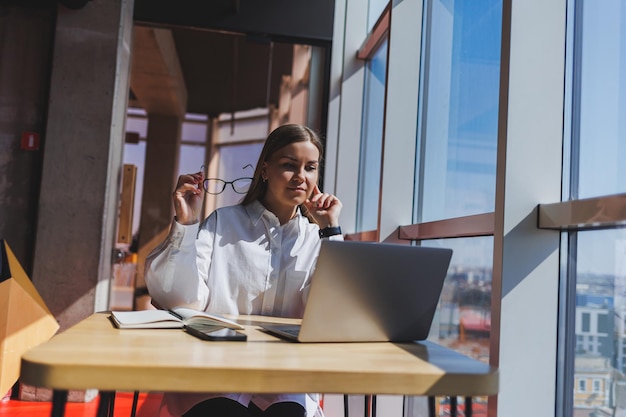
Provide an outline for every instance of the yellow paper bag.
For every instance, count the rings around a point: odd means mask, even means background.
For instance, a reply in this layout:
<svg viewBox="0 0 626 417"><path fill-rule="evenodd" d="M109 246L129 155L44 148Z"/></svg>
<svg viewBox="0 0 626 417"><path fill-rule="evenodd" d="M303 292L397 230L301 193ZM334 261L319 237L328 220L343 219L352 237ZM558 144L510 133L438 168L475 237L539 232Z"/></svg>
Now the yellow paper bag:
<svg viewBox="0 0 626 417"><path fill-rule="evenodd" d="M19 378L21 355L31 348L50 339L60 327L6 242L0 238L0 395L7 393Z"/></svg>

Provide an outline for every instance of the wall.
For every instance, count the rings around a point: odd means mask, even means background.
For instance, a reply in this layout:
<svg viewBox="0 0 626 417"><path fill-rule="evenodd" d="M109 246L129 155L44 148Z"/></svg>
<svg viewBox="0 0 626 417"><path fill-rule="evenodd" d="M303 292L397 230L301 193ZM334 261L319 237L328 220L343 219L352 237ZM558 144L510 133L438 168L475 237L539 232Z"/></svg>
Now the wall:
<svg viewBox="0 0 626 417"><path fill-rule="evenodd" d="M52 39L56 9L43 7L30 9L6 6L0 6L0 78L0 239L6 239L18 259L28 274L32 272L33 254L42 162L46 140L45 127L51 61ZM21 150L21 132L34 132L40 134L40 148L36 150Z"/></svg>

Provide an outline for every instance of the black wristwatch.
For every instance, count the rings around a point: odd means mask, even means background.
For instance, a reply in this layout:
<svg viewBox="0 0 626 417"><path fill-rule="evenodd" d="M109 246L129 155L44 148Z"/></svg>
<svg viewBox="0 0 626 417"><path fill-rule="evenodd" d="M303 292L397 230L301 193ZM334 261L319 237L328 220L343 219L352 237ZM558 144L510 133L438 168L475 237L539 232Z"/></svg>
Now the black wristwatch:
<svg viewBox="0 0 626 417"><path fill-rule="evenodd" d="M327 227L319 230L319 237L322 238L326 238L331 236L338 235L342 234L341 228L339 226L335 227Z"/></svg>

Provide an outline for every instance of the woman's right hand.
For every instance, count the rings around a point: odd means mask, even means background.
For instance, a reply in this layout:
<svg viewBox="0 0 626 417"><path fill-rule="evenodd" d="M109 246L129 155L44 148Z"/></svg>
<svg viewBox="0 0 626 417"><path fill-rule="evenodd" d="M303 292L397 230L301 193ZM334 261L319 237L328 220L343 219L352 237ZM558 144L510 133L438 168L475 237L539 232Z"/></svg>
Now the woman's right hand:
<svg viewBox="0 0 626 417"><path fill-rule="evenodd" d="M204 195L203 187L204 175L203 171L191 174L186 174L179 176L176 188L173 194L173 199L175 210L176 219L178 223L185 225L197 223L201 220L202 210L202 206Z"/></svg>

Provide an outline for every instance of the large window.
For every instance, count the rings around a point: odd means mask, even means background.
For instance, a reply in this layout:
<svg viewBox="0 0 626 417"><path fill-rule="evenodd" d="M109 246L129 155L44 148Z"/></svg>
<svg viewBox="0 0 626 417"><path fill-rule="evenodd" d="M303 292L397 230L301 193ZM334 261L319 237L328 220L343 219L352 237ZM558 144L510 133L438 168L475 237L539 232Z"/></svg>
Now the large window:
<svg viewBox="0 0 626 417"><path fill-rule="evenodd" d="M378 225L378 203L380 192L380 181L382 157L384 110L388 43L386 39L368 62L366 68L364 95L362 141L361 139L357 215L357 231L363 231L377 230Z"/></svg>
<svg viewBox="0 0 626 417"><path fill-rule="evenodd" d="M563 264L563 293L568 295L562 308L564 325L571 324L560 340L564 357L561 375L564 392L562 415L590 416L599 415L620 415L626 412L626 233L623 227L626 216L626 194L617 194L626 192L626 125L624 121L626 106L626 6L622 0L608 0L600 2L586 2L569 0L567 60L568 68L566 88L567 108L565 124L564 203L568 205L568 213L583 212L585 207L590 209L583 228L575 226L579 221L563 218Z"/></svg>
<svg viewBox="0 0 626 417"><path fill-rule="evenodd" d="M489 348L491 328L491 302L493 251L493 237L475 237L471 238L443 239L423 241L422 246L452 248L453 254L442 294L440 298L440 304L431 329L431 336L441 344L485 362L489 362Z"/></svg>
<svg viewBox="0 0 626 417"><path fill-rule="evenodd" d="M369 0L368 5L368 20L367 29L368 31L372 29L381 15L387 4L391 1L387 0Z"/></svg>
<svg viewBox="0 0 626 417"><path fill-rule="evenodd" d="M573 417L626 415L626 3L622 0L585 1L421 0L390 2L389 53L380 194L378 208L378 241L404 240L406 244L452 247L454 253L431 334L433 340L500 367L499 396L489 404L489 415L523 416L537 414ZM341 103L351 103L364 96L354 86L354 68L343 66ZM345 13L343 46L364 31L361 22ZM355 116L339 106L335 112L341 126L352 125ZM336 183L345 189L354 185L354 177L337 170ZM377 132L364 117L362 138ZM357 212L351 199L345 207L351 216ZM347 62L355 51L347 50L339 64ZM369 60L373 57L359 52L358 58ZM354 138L339 137L337 145ZM407 163L406 154L416 157Z"/></svg>
<svg viewBox="0 0 626 417"><path fill-rule="evenodd" d="M214 134L210 160L206 160L207 170L207 178L217 179L222 181L218 186L221 193L208 196L206 207L208 213L220 207L236 204L241 201L248 187L247 181L238 179L253 177L256 167L257 161L269 130L269 121L267 109L255 109L251 110L238 112L233 115L224 114L219 117ZM225 184L236 180L240 180L233 184Z"/></svg>
<svg viewBox="0 0 626 417"><path fill-rule="evenodd" d="M495 202L495 190L502 5L500 0L454 1L429 0L425 2L422 49L416 166L415 210L414 217L419 233L411 236L411 228L406 228L408 237L426 246L434 245L452 248L454 252L431 335L440 343L488 363L491 328L491 304L493 249L493 214ZM478 227L474 227L476 218L480 216Z"/></svg>
<svg viewBox="0 0 626 417"><path fill-rule="evenodd" d="M181 140L178 169L180 175L199 171L204 163L206 148L205 144L207 139L207 123L209 123L208 117L203 115L187 114L181 126Z"/></svg>
<svg viewBox="0 0 626 417"><path fill-rule="evenodd" d="M431 0L427 2L423 37L420 111L418 131L420 151L417 177L422 179L417 184L423 188L418 192L416 221L423 222L494 211L495 193L496 157L502 5L500 0L454 1Z"/></svg>
<svg viewBox="0 0 626 417"><path fill-rule="evenodd" d="M577 7L576 26L578 43L574 45L572 51L575 62L573 82L580 87L573 92L576 117L572 119L572 139L579 144L578 152L573 155L580 157L573 165L578 165L578 188L571 191L577 198L584 198L626 192L626 100L626 4L620 0L608 0L599 2L581 2Z"/></svg>

